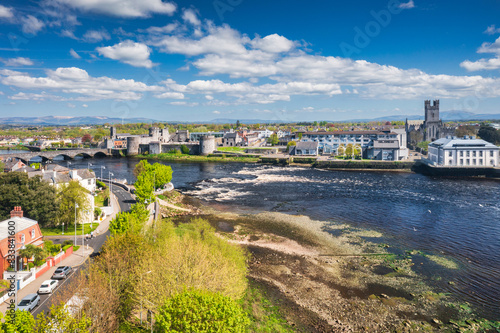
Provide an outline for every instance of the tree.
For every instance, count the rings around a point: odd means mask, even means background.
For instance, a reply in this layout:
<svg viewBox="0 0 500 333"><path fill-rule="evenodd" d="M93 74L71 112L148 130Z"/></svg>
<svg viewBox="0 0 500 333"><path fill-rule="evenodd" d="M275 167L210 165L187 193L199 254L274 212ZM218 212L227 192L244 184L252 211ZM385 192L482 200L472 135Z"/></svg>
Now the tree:
<svg viewBox="0 0 500 333"><path fill-rule="evenodd" d="M0 332L13 333L30 333L34 332L35 326L35 320L32 314L27 311L23 311L17 310L14 317L14 322L12 323L9 316L7 316L1 326Z"/></svg>
<svg viewBox="0 0 500 333"><path fill-rule="evenodd" d="M134 184L135 190L136 200L144 206L147 202L151 202L155 198L153 193L154 189L154 174L148 170L144 170L139 174L135 183Z"/></svg>
<svg viewBox="0 0 500 333"><path fill-rule="evenodd" d="M22 258L26 258L27 260L33 257L35 262L39 262L44 259L45 259L46 255L46 253L43 248L30 244L29 244L25 246L25 248L20 250L18 255Z"/></svg>
<svg viewBox="0 0 500 333"><path fill-rule="evenodd" d="M301 140L303 135L302 131L301 133L300 131L298 134L298 139Z"/></svg>
<svg viewBox="0 0 500 333"><path fill-rule="evenodd" d="M47 316L43 310L38 316L36 320L36 328L29 332L43 333L47 332L62 333L66 332L79 333L89 332L91 325L91 320L86 316L84 312L80 313L78 316L74 316L62 303L59 306L51 305L50 312Z"/></svg>
<svg viewBox="0 0 500 333"><path fill-rule="evenodd" d="M171 167L160 163L149 164L146 160L141 160L134 169L134 173L137 178L137 180L134 185L136 188L136 196L138 195L137 192L139 186L139 197L145 201L151 198L149 192L151 186L151 194L154 188L160 188L167 184L171 181L172 177L172 171Z"/></svg>
<svg viewBox="0 0 500 333"><path fill-rule="evenodd" d="M70 181L67 185L63 185L60 189L58 193L58 198L60 203L59 210L58 219L59 223L64 223L69 226L75 223L75 203L79 207L76 209L77 215L77 221L81 219L81 217L85 211L89 211L91 206L89 200L88 195L89 191L84 188L76 181Z"/></svg>
<svg viewBox="0 0 500 333"><path fill-rule="evenodd" d="M290 150L292 146L296 146L297 142L296 144L296 141L290 141L289 143L288 141L287 147L287 151L291 151Z"/></svg>
<svg viewBox="0 0 500 333"><path fill-rule="evenodd" d="M165 304L160 307L156 316L156 332L245 332L249 322L247 315L238 304L231 299L220 294L201 290L194 290L181 293L167 300Z"/></svg>
<svg viewBox="0 0 500 333"><path fill-rule="evenodd" d="M268 138L267 142L273 146L277 145L279 143L279 139L276 133L274 133Z"/></svg>
<svg viewBox="0 0 500 333"><path fill-rule="evenodd" d="M92 136L88 133L86 133L82 138L82 142L85 143L90 143L92 140Z"/></svg>
<svg viewBox="0 0 500 333"><path fill-rule="evenodd" d="M138 232L142 230L149 216L149 210L142 205L138 203L133 205L130 212L122 212L117 215L110 223L109 229L112 234L120 234L128 232Z"/></svg>
<svg viewBox="0 0 500 333"><path fill-rule="evenodd" d="M345 155L350 156L352 156L354 152L353 145L351 144L347 144L347 146L345 150Z"/></svg>
<svg viewBox="0 0 500 333"><path fill-rule="evenodd" d="M500 130L496 130L496 129L490 126L486 125L481 125L481 126L478 132L479 137L486 141L487 141L494 144L499 144L500 142Z"/></svg>
<svg viewBox="0 0 500 333"><path fill-rule="evenodd" d="M190 152L189 148L185 145L181 145L180 149L182 154L189 154Z"/></svg>
<svg viewBox="0 0 500 333"><path fill-rule="evenodd" d="M10 217L10 211L16 206L21 206L25 216L37 221L42 226L46 226L55 225L59 207L55 188L48 183L41 180L39 176L29 178L26 173L16 172L0 173L0 218L3 219Z"/></svg>

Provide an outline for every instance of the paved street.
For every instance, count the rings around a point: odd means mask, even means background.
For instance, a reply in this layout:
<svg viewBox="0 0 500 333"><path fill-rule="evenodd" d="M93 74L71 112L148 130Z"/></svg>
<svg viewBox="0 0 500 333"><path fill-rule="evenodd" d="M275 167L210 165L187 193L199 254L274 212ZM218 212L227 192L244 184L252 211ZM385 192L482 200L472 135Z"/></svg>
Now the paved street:
<svg viewBox="0 0 500 333"><path fill-rule="evenodd" d="M90 254L99 252L110 233L108 229L109 223L119 211L126 211L130 210L131 205L135 202L130 193L117 186L112 189L114 196L113 204L114 206L114 213L110 216L100 223L96 231L97 236L92 239L85 241L84 246L81 246L83 239L81 235L77 235L77 245L81 245L80 249L62 261L58 266L69 266L73 267L73 271L67 279L60 280L59 284L52 294L42 295L39 305L32 312L35 317L43 311L47 313L50 308L52 297L61 293L72 283L75 281L74 277L89 264L89 256ZM57 266L51 268L41 276L18 292L18 302L28 294L37 292L43 281L50 279ZM74 235L44 237L45 240L51 240L55 243L61 243L68 239L74 240ZM7 300L0 305L0 312L4 313L7 309Z"/></svg>

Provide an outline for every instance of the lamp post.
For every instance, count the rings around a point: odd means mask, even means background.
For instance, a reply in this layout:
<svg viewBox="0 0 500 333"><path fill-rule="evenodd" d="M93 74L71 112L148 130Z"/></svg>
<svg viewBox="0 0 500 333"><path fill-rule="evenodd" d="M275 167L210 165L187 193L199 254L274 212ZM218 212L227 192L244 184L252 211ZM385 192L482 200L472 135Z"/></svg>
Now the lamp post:
<svg viewBox="0 0 500 333"><path fill-rule="evenodd" d="M111 172L109 172L109 178L110 194L110 206L113 207L112 196L112 189L111 176L115 175Z"/></svg>
<svg viewBox="0 0 500 333"><path fill-rule="evenodd" d="M79 207L77 203L75 201L75 229L74 244L76 247L77 228L77 208Z"/></svg>
<svg viewBox="0 0 500 333"><path fill-rule="evenodd" d="M142 315L143 305L142 300L143 296L142 289L142 277L143 275L151 273L153 271L150 271L143 273L139 276L141 276L141 303L140 318L140 322L142 326Z"/></svg>
<svg viewBox="0 0 500 333"><path fill-rule="evenodd" d="M102 170L107 168L104 167L106 166L100 166L101 170L101 181L103 179L102 176Z"/></svg>
<svg viewBox="0 0 500 333"><path fill-rule="evenodd" d="M94 165L92 163L88 163L88 168L90 171L90 167Z"/></svg>

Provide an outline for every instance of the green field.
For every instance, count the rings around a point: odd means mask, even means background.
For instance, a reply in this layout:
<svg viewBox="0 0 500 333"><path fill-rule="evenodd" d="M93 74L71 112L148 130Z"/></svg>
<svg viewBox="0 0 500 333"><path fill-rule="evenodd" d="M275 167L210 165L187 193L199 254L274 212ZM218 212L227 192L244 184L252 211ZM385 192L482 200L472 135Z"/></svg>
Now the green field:
<svg viewBox="0 0 500 333"><path fill-rule="evenodd" d="M217 151L226 152L233 152L237 153L238 152L242 153L244 152L246 148L240 147L219 147L218 146Z"/></svg>
<svg viewBox="0 0 500 333"><path fill-rule="evenodd" d="M238 156L204 156L196 155L174 154L154 154L149 155L137 155L138 158L154 159L166 161L186 161L195 162L258 162L259 158L254 157Z"/></svg>

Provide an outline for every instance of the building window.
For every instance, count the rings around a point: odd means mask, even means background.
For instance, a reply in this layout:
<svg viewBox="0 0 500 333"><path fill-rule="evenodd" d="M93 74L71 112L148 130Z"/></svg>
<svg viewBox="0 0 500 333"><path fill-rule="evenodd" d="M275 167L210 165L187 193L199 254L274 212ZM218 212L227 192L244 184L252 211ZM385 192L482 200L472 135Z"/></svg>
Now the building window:
<svg viewBox="0 0 500 333"><path fill-rule="evenodd" d="M23 243L25 242L25 236L23 233L20 238L20 242Z"/></svg>
<svg viewBox="0 0 500 333"><path fill-rule="evenodd" d="M466 165L470 165L470 160L468 159L466 159Z"/></svg>
<svg viewBox="0 0 500 333"><path fill-rule="evenodd" d="M473 151L472 154L473 157L476 157L476 151Z"/></svg>
<svg viewBox="0 0 500 333"><path fill-rule="evenodd" d="M35 237L35 229L32 229L31 232L31 238L34 239Z"/></svg>
<svg viewBox="0 0 500 333"><path fill-rule="evenodd" d="M494 156L494 152L492 149L490 152L490 157L493 157Z"/></svg>
<svg viewBox="0 0 500 333"><path fill-rule="evenodd" d="M88 179L88 185L91 185L92 184L92 180L90 179Z"/></svg>
<svg viewBox="0 0 500 333"><path fill-rule="evenodd" d="M466 157L470 157L470 151L466 151Z"/></svg>
<svg viewBox="0 0 500 333"><path fill-rule="evenodd" d="M483 157L483 151L479 151L479 157Z"/></svg>
<svg viewBox="0 0 500 333"><path fill-rule="evenodd" d="M449 165L452 165L453 161L451 160L449 160Z"/></svg>
<svg viewBox="0 0 500 333"><path fill-rule="evenodd" d="M448 156L451 157L453 156L452 150L451 152L450 150Z"/></svg>
<svg viewBox="0 0 500 333"><path fill-rule="evenodd" d="M472 161L473 165L476 165L476 159L473 159Z"/></svg>
<svg viewBox="0 0 500 333"><path fill-rule="evenodd" d="M460 159L460 165L463 165L464 164L464 160L462 159Z"/></svg>
<svg viewBox="0 0 500 333"><path fill-rule="evenodd" d="M483 165L483 160L481 159L479 159L479 165Z"/></svg>
<svg viewBox="0 0 500 333"><path fill-rule="evenodd" d="M463 151L460 151L460 157L463 157L464 153L463 155Z"/></svg>

